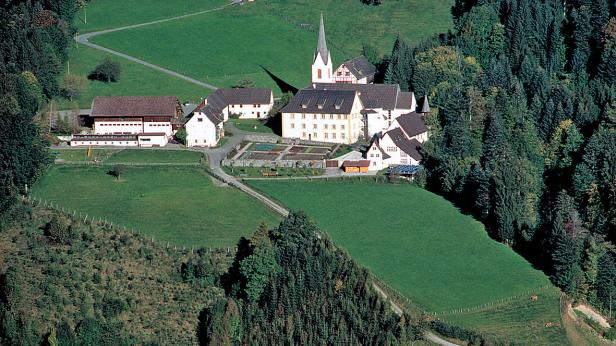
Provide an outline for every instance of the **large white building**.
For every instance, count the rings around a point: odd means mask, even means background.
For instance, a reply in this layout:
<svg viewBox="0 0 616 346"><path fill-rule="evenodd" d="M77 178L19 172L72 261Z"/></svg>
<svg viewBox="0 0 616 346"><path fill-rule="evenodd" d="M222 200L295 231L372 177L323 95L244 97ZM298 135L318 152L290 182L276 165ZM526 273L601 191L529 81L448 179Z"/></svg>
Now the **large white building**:
<svg viewBox="0 0 616 346"><path fill-rule="evenodd" d="M364 107L362 113L364 116L364 134L366 138L371 138L372 136L388 129L389 127L396 118L403 114L415 111L417 107L417 103L413 92L404 92L400 90L399 85L395 84L358 84L336 83L314 83L311 88L324 91L333 90L349 90L357 92L361 100Z"/></svg>
<svg viewBox="0 0 616 346"><path fill-rule="evenodd" d="M282 132L282 137L314 141L351 144L355 142L363 136L363 117L361 113L363 106L358 92L350 90L328 90L304 89L299 91L293 99L281 110Z"/></svg>

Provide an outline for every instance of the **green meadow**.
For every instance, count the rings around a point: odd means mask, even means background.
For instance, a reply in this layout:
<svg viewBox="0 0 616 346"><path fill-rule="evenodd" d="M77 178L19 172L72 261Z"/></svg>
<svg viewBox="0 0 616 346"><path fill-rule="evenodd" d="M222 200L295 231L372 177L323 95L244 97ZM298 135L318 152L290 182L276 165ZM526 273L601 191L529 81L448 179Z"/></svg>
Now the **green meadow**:
<svg viewBox="0 0 616 346"><path fill-rule="evenodd" d="M328 232L336 243L347 250L351 256L395 289L431 313L473 307L550 285L546 276L509 248L489 238L482 225L471 217L463 215L450 203L441 197L424 190L408 185L379 184L372 182L326 181L248 181L252 186L266 193L293 210L303 210L314 219L318 226Z"/></svg>
<svg viewBox="0 0 616 346"><path fill-rule="evenodd" d="M279 217L260 203L234 188L217 186L201 167L124 167L119 179L107 174L109 167L54 165L39 180L32 189L31 195L65 208L87 214L92 217L105 219L118 225L136 229L163 242L168 242L173 245L215 247L234 246L242 236L250 236L262 222L272 226L277 224Z"/></svg>

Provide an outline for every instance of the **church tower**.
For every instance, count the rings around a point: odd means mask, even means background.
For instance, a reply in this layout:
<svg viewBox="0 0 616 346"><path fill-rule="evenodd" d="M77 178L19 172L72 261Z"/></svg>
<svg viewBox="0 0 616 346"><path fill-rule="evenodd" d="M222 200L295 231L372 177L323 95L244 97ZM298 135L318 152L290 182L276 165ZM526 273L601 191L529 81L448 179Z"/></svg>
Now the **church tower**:
<svg viewBox="0 0 616 346"><path fill-rule="evenodd" d="M312 66L312 83L333 83L333 65L330 52L327 48L323 18L324 17L321 12L319 33L317 47L314 56L314 60Z"/></svg>

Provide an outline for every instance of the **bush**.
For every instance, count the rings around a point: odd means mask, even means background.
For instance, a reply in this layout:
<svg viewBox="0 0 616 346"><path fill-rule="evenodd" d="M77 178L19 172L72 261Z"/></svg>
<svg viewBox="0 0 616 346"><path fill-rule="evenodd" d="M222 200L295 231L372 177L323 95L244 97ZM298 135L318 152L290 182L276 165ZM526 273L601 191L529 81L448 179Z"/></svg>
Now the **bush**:
<svg viewBox="0 0 616 346"><path fill-rule="evenodd" d="M127 310L128 306L125 301L118 298L105 298L101 308L103 316L108 319L115 317L119 315L126 310Z"/></svg>
<svg viewBox="0 0 616 346"><path fill-rule="evenodd" d="M101 81L104 82L115 82L119 80L121 69L119 63L113 61L109 58L105 58L88 76L88 79Z"/></svg>
<svg viewBox="0 0 616 346"><path fill-rule="evenodd" d="M69 221L67 218L60 216L53 216L49 223L45 227L45 234L51 242L58 244L70 244L74 237L73 231Z"/></svg>
<svg viewBox="0 0 616 346"><path fill-rule="evenodd" d="M183 128L178 129L175 135L176 139L182 143L182 144L186 145L186 140L187 136L186 129L182 127Z"/></svg>
<svg viewBox="0 0 616 346"><path fill-rule="evenodd" d="M61 86L61 90L60 91L62 96L72 101L73 99L78 98L82 95L87 86L87 82L85 78L80 76L74 75L66 75L63 82Z"/></svg>

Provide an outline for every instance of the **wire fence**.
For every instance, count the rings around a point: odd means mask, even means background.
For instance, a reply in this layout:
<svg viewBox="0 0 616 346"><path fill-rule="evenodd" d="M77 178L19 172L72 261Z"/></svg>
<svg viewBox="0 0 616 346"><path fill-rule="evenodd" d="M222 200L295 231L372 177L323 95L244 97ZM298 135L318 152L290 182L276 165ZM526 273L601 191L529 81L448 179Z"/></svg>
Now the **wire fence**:
<svg viewBox="0 0 616 346"><path fill-rule="evenodd" d="M547 285L532 289L527 290L522 293L499 299L498 300L470 307L453 309L435 312L436 311L428 311L419 307L419 306L397 290L389 285L372 273L371 274L372 278L379 287L388 292L388 298L398 305L402 305L411 310L420 311L424 314L430 316L443 316L475 312L486 311L499 306L524 298L531 299L531 296L547 290L554 287L551 285Z"/></svg>
<svg viewBox="0 0 616 346"><path fill-rule="evenodd" d="M96 226L109 231L118 231L128 233L139 238L143 241L164 247L164 249L177 251L183 254L194 254L195 251L201 249L209 253L225 251L228 253L236 253L237 247L200 247L170 244L170 242L157 239L153 236L142 231L142 230L124 226L118 224L101 217L95 217L84 212L80 212L76 210L67 208L43 199L29 196L22 196L22 199L34 207L39 207L60 213L74 220L90 226Z"/></svg>

